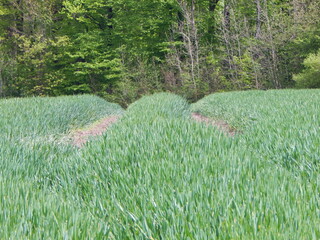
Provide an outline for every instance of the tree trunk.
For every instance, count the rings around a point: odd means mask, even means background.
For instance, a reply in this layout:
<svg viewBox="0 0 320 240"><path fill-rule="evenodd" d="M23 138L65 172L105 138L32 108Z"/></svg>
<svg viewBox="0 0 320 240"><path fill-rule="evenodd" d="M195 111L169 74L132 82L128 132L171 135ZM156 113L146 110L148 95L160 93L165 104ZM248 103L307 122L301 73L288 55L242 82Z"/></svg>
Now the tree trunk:
<svg viewBox="0 0 320 240"><path fill-rule="evenodd" d="M215 22L214 13L216 9L217 5L219 1L220 0L209 0L209 11L210 15L209 19L208 28L209 41L212 42L214 39L214 35L216 31L215 26Z"/></svg>
<svg viewBox="0 0 320 240"><path fill-rule="evenodd" d="M229 31L230 29L230 7L229 3L225 3L224 8L224 20L223 18L224 24L223 22L225 29Z"/></svg>
<svg viewBox="0 0 320 240"><path fill-rule="evenodd" d="M113 29L112 18L113 20L113 9L112 7L108 7L107 10L107 17L109 21L108 23L108 27L110 30Z"/></svg>
<svg viewBox="0 0 320 240"><path fill-rule="evenodd" d="M255 0L256 6L256 11L257 15L256 20L256 30L255 37L256 39L260 39L261 35L261 10L262 12L261 7L261 5L260 0Z"/></svg>
<svg viewBox="0 0 320 240"><path fill-rule="evenodd" d="M220 0L209 0L209 10L212 14L214 12L216 8L219 1Z"/></svg>
<svg viewBox="0 0 320 240"><path fill-rule="evenodd" d="M267 27L267 40L270 45L271 49L271 63L270 70L272 79L274 86L276 89L281 88L281 83L280 85L279 77L278 72L279 74L278 67L278 58L276 46L274 40L272 28L270 19L268 14L267 7L268 7L267 0L264 0L264 7L266 8L265 12L265 16Z"/></svg>
<svg viewBox="0 0 320 240"><path fill-rule="evenodd" d="M0 97L3 97L3 82L2 73L2 69L0 69Z"/></svg>

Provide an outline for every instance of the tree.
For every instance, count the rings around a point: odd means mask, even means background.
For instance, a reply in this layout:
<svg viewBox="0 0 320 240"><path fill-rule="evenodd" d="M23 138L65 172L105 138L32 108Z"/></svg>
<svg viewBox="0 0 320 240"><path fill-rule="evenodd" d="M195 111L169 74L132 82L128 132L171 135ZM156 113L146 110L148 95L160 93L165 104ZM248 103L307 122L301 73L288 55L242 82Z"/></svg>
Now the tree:
<svg viewBox="0 0 320 240"><path fill-rule="evenodd" d="M320 52L319 50L317 54L311 54L304 60L303 64L305 68L301 73L294 75L294 79L297 83L297 87L302 88L320 88Z"/></svg>

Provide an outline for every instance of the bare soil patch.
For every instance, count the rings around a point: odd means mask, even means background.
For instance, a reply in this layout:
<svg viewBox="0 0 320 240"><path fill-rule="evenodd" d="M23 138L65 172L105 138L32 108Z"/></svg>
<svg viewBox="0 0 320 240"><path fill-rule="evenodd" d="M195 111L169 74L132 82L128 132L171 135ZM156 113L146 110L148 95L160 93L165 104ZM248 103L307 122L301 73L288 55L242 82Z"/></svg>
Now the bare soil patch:
<svg viewBox="0 0 320 240"><path fill-rule="evenodd" d="M216 127L225 133L230 136L234 136L237 132L236 129L232 128L229 124L222 120L214 120L210 118L200 115L202 114L196 113L192 113L192 119L198 122L202 122L208 125L214 126Z"/></svg>
<svg viewBox="0 0 320 240"><path fill-rule="evenodd" d="M110 116L105 118L104 118L98 122L92 125L87 127L84 129L74 131L71 135L72 143L74 145L78 147L82 147L89 139L89 137L102 135L107 129L109 127L119 119L119 116Z"/></svg>

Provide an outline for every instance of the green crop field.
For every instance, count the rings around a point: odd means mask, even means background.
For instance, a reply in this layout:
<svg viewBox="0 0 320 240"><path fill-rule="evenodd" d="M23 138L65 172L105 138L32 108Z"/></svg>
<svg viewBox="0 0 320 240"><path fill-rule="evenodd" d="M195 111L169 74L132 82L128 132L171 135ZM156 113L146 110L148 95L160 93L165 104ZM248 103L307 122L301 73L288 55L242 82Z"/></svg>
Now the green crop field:
<svg viewBox="0 0 320 240"><path fill-rule="evenodd" d="M273 90L221 93L210 95L190 106L184 98L168 93L161 93L144 97L131 105L125 112L117 105L109 103L97 97L89 96L0 100L0 239L192 239L320 239L320 90ZM81 148L76 147L64 140L72 130L89 124L103 117L112 115L122 115L119 121L110 127L103 136L97 137ZM218 120L223 120L236 130L235 136L230 136L216 127L192 120L192 112Z"/></svg>

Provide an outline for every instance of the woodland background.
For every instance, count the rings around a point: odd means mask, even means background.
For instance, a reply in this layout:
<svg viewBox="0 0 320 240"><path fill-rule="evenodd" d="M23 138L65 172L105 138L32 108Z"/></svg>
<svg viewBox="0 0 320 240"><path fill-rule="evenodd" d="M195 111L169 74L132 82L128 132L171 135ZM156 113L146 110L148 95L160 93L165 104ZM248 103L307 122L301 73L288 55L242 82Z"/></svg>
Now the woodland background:
<svg viewBox="0 0 320 240"><path fill-rule="evenodd" d="M17 97L46 95L53 96L70 94L93 93L126 106L142 95L160 91L171 91L184 96L192 102L212 92L239 90L281 88L320 88L320 0L314 0L80 0L0 0L0 97Z"/></svg>

